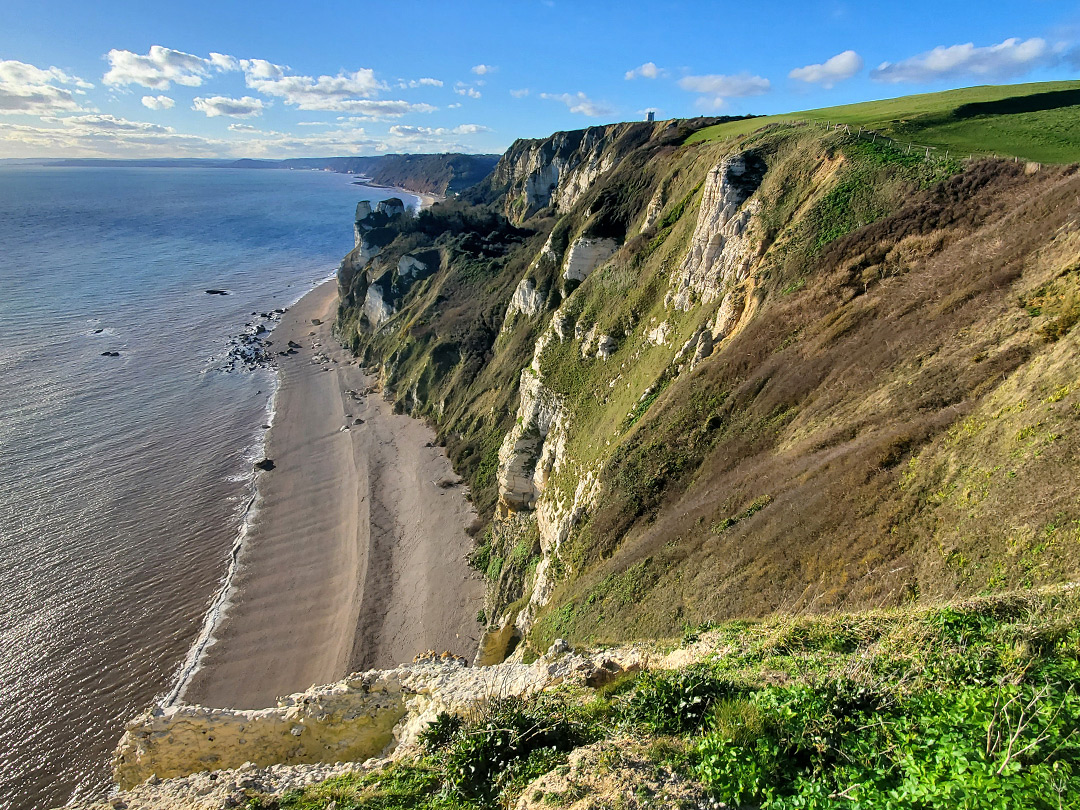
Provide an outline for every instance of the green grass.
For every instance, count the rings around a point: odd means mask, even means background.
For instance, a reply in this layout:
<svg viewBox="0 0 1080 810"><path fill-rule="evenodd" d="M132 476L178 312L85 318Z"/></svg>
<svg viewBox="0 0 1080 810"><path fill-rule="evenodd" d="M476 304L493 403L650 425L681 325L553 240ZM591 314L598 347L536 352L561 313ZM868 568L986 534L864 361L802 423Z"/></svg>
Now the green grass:
<svg viewBox="0 0 1080 810"><path fill-rule="evenodd" d="M1068 163L1080 161L1080 80L1012 85L983 86L769 116L720 124L697 131L687 140L687 144L721 141L747 134L769 124L797 120L838 123L875 130L895 140L963 154L994 154L1047 163Z"/></svg>
<svg viewBox="0 0 1080 810"><path fill-rule="evenodd" d="M765 808L1076 808L1080 788L1080 593L1061 588L926 607L812 618L781 616L761 622L730 622L691 634L713 652L704 660L681 669L623 675L598 690L566 686L538 696L493 700L460 719L443 714L423 733L420 757L361 775L341 777L278 797L249 794L248 808L255 810L370 810L513 807L534 778L564 766L571 750L600 741L632 739L729 806ZM545 800L555 807L587 796L569 791ZM589 797L589 806L607 806L620 797L602 794Z"/></svg>

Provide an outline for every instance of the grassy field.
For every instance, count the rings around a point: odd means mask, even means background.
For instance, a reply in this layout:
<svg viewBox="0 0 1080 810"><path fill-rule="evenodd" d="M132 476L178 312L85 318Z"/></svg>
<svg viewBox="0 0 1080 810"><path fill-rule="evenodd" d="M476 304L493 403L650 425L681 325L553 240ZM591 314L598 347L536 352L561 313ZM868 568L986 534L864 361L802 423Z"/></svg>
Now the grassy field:
<svg viewBox="0 0 1080 810"><path fill-rule="evenodd" d="M713 142L748 133L770 123L799 120L839 123L875 130L899 141L964 154L994 154L1047 163L1070 163L1080 161L1080 80L997 86L983 86L819 109L731 122L700 130L688 139L688 143Z"/></svg>

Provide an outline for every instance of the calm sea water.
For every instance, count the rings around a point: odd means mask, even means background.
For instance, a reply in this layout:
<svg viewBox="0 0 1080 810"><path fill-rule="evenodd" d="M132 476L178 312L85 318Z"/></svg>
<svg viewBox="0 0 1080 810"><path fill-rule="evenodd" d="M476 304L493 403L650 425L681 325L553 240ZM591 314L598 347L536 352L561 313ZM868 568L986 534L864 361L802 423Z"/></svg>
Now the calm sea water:
<svg viewBox="0 0 1080 810"><path fill-rule="evenodd" d="M352 184L347 176L316 172L196 169L69 169L0 167L0 810L35 810L102 793L108 778L107 760L127 720L169 689L224 575L251 486L250 474L274 382L270 371L227 374L209 370L208 358L219 354L255 312L288 305L332 270L352 245L351 218L358 199L380 200L393 194ZM229 296L206 295L207 287L229 290Z"/></svg>

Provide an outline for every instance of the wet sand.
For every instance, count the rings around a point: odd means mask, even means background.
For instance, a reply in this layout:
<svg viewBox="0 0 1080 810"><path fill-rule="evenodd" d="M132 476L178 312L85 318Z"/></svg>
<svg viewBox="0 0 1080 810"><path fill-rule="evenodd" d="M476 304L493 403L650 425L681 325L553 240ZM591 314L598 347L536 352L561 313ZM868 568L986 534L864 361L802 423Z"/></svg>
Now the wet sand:
<svg viewBox="0 0 1080 810"><path fill-rule="evenodd" d="M275 416L265 452L275 468L258 474L258 498L251 528L240 557L228 607L197 670L180 695L185 702L217 707L258 708L273 705L275 698L364 669L395 666L430 648L473 657L480 631L475 618L483 602L483 582L464 560L473 543L464 530L476 516L432 431L423 422L395 413L378 392L364 393L374 383L330 334L336 303L336 282L320 285L289 310L272 334L273 351L286 349L290 340L302 347L294 354L278 358L280 377Z"/></svg>

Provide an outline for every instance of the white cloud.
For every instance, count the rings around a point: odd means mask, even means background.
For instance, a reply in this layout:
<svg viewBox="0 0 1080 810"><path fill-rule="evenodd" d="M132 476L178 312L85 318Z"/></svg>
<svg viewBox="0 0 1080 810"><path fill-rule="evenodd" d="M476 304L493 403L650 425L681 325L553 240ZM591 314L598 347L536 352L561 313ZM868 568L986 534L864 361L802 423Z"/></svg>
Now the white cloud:
<svg viewBox="0 0 1080 810"><path fill-rule="evenodd" d="M180 134L167 127L128 121L110 116L78 116L62 119L44 119L55 126L28 126L0 124L0 156L24 157L29 156L105 157L165 157L192 156L213 157L226 153L227 143L202 137Z"/></svg>
<svg viewBox="0 0 1080 810"><path fill-rule="evenodd" d="M789 78L812 84L818 84L827 89L831 88L837 83L851 78L864 68L864 60L855 50L847 50L830 58L821 64L813 64L791 70L789 74Z"/></svg>
<svg viewBox="0 0 1080 810"><path fill-rule="evenodd" d="M407 114L420 113L430 113L439 109L431 104L419 103L415 104L399 100L346 100L337 104L333 110L352 113L366 120L376 120L390 118L397 118Z"/></svg>
<svg viewBox="0 0 1080 810"><path fill-rule="evenodd" d="M239 99L220 96L212 97L198 97L193 100L192 109L203 112L208 117L214 117L225 116L237 118L248 118L260 116L264 108L264 103L259 99L249 96L245 96Z"/></svg>
<svg viewBox="0 0 1080 810"><path fill-rule="evenodd" d="M152 96L142 96L141 103L146 107L153 110L158 110L169 109L173 107L175 103L174 99L164 95Z"/></svg>
<svg viewBox="0 0 1080 810"><path fill-rule="evenodd" d="M262 59L244 59L239 61L240 68L244 71L249 87L252 80L276 80L284 78L287 67L278 65Z"/></svg>
<svg viewBox="0 0 1080 810"><path fill-rule="evenodd" d="M457 82L454 89L455 93L462 96L466 96L470 98L477 99L481 98L482 94L479 90L462 82Z"/></svg>
<svg viewBox="0 0 1080 810"><path fill-rule="evenodd" d="M667 75L667 71L661 68L658 68L656 64L650 61L626 72L623 77L627 80L632 80L638 78L656 79Z"/></svg>
<svg viewBox="0 0 1080 810"><path fill-rule="evenodd" d="M885 61L870 73L875 81L890 83L924 83L942 79L962 77L973 77L981 79L1002 80L1021 76L1038 67L1054 64L1062 55L1041 38L1026 39L1011 38L997 44L978 48L972 43L936 47L929 51L895 63Z"/></svg>
<svg viewBox="0 0 1080 810"><path fill-rule="evenodd" d="M425 86L436 87L440 87L444 86L444 82L438 79L426 77L421 79L405 80L398 81L398 89L414 89Z"/></svg>
<svg viewBox="0 0 1080 810"><path fill-rule="evenodd" d="M682 89L703 94L697 101L699 107L715 110L724 106L727 98L756 96L768 93L772 87L770 81L763 77L746 73L734 75L711 74L707 75L692 75L683 77L678 83Z"/></svg>
<svg viewBox="0 0 1080 810"><path fill-rule="evenodd" d="M465 124L450 128L432 128L419 126L399 125L394 125L389 128L390 135L402 138L440 137L450 135L467 135L492 131L488 127L476 124Z"/></svg>
<svg viewBox="0 0 1080 810"><path fill-rule="evenodd" d="M230 72L240 70L240 62L234 57L218 53L210 52L210 62L219 70L223 72Z"/></svg>
<svg viewBox="0 0 1080 810"><path fill-rule="evenodd" d="M200 86L212 73L236 69L236 59L220 54L212 54L210 59L156 45L151 47L145 56L127 50L111 49L106 56L111 67L103 78L104 83L111 86L135 84L158 90L167 90L173 83L188 86Z"/></svg>
<svg viewBox="0 0 1080 810"><path fill-rule="evenodd" d="M42 118L43 122L57 124L72 131L87 134L98 134L106 132L120 132L170 134L176 133L173 128L146 122L137 122L107 114L89 114L62 118L48 117Z"/></svg>
<svg viewBox="0 0 1080 810"><path fill-rule="evenodd" d="M515 98L522 98L527 96L530 94L530 90L527 88L520 89L509 90L511 96Z"/></svg>
<svg viewBox="0 0 1080 810"><path fill-rule="evenodd" d="M471 67L471 72L478 75L484 75L495 72L499 69L495 66L491 66L483 64L479 64Z"/></svg>
<svg viewBox="0 0 1080 810"><path fill-rule="evenodd" d="M241 60L240 65L244 72L247 86L264 94L283 98L286 104L310 111L353 111L360 100L369 100L388 87L376 78L373 70L364 68L351 72L342 72L335 76L323 75L316 77L287 74L288 68L262 60Z"/></svg>
<svg viewBox="0 0 1080 810"><path fill-rule="evenodd" d="M567 105L571 113L577 113L592 117L599 117L611 115L614 111L608 104L590 99L582 91L575 94L566 93L558 94L540 93L541 99L559 101Z"/></svg>
<svg viewBox="0 0 1080 810"><path fill-rule="evenodd" d="M460 102L456 102L446 106L447 109L456 109L462 107L462 105Z"/></svg>
<svg viewBox="0 0 1080 810"><path fill-rule="evenodd" d="M238 123L233 123L228 125L228 130L235 132L259 132L260 130L256 127L248 124Z"/></svg>
<svg viewBox="0 0 1080 810"><path fill-rule="evenodd" d="M54 67L42 69L30 64L12 60L0 60L0 114L18 114L45 115L60 112L77 112L85 110L77 96L94 85Z"/></svg>

